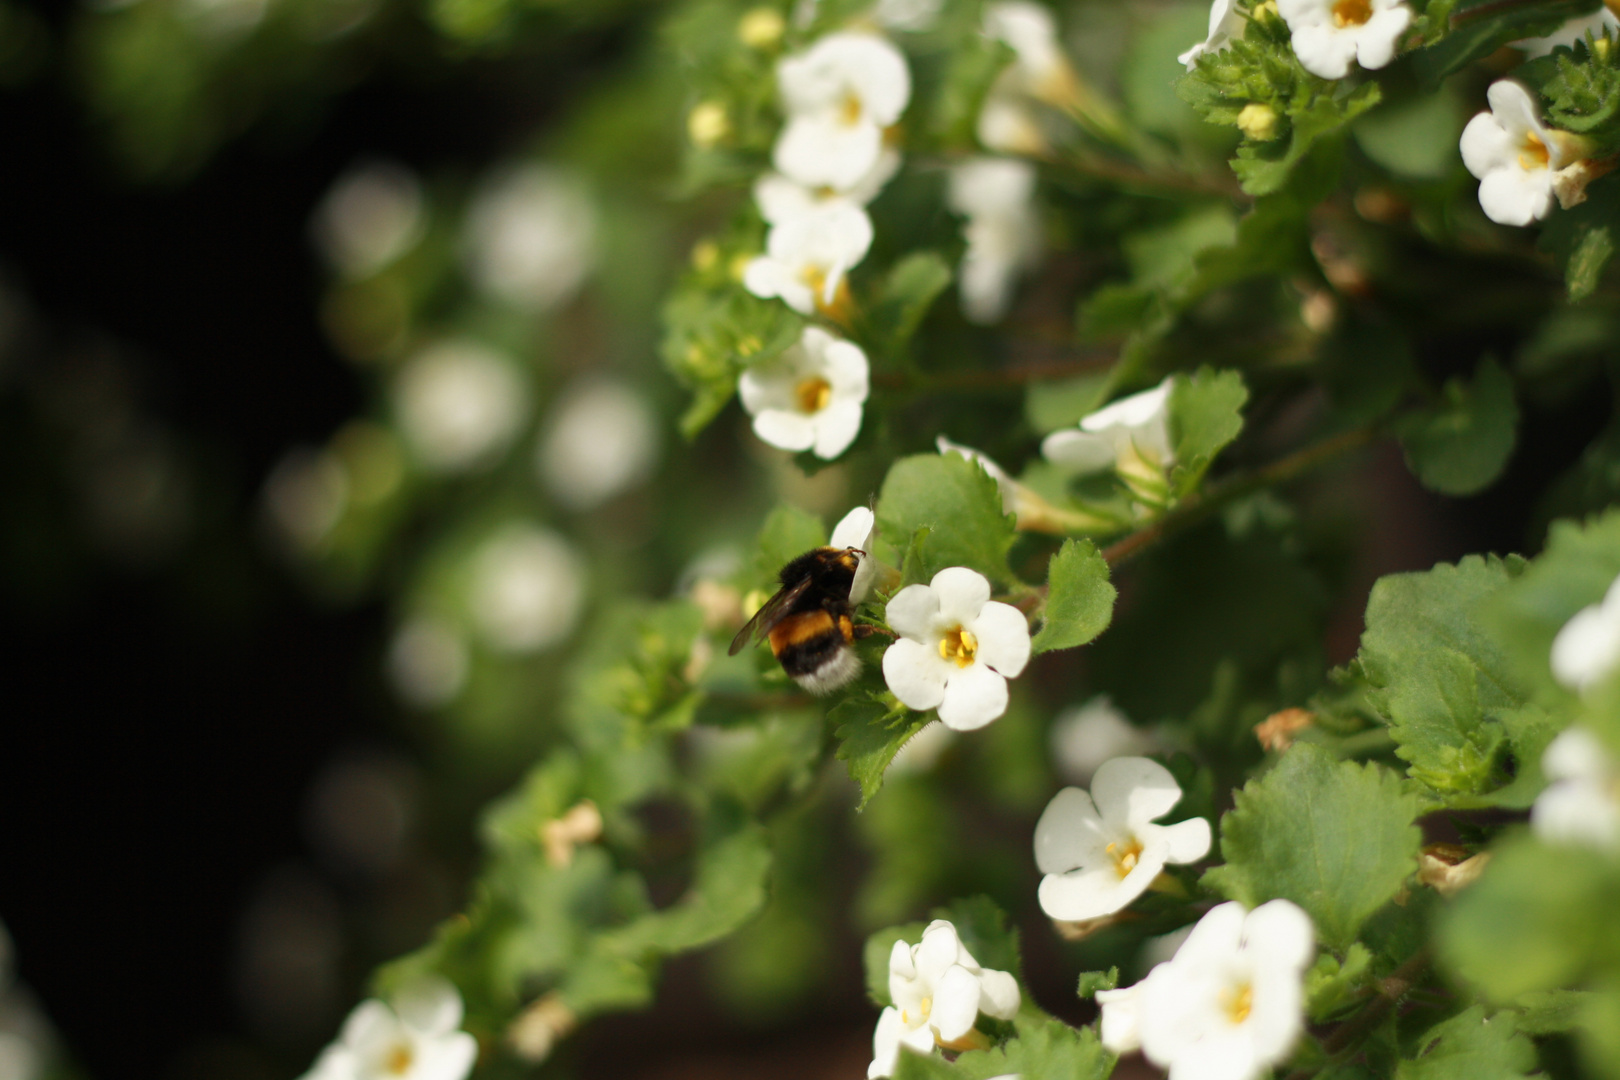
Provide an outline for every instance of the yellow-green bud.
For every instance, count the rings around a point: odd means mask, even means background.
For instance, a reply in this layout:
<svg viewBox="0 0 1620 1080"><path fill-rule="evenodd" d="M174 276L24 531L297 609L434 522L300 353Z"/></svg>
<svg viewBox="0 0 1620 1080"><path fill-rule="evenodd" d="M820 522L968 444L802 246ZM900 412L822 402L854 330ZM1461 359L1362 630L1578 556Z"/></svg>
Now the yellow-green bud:
<svg viewBox="0 0 1620 1080"><path fill-rule="evenodd" d="M731 126L724 106L718 102L707 101L699 104L692 109L688 117L688 133L694 145L704 149L711 148L730 134Z"/></svg>
<svg viewBox="0 0 1620 1080"><path fill-rule="evenodd" d="M775 47L781 41L785 28L785 19L776 9L761 7L750 10L739 21L737 32L741 41L750 48L763 50Z"/></svg>
<svg viewBox="0 0 1620 1080"><path fill-rule="evenodd" d="M1265 103L1253 102L1244 107L1240 112L1237 121L1238 126L1245 136L1256 141L1268 141L1274 139L1278 133L1279 115L1273 107Z"/></svg>

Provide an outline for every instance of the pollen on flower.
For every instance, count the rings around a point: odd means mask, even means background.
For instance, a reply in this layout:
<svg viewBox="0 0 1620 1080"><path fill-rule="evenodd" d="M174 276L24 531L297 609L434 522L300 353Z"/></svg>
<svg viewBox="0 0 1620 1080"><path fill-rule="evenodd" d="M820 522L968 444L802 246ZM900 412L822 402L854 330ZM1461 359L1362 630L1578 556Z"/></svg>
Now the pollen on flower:
<svg viewBox="0 0 1620 1080"><path fill-rule="evenodd" d="M1233 1025L1243 1024L1251 1014L1253 1003L1253 991L1251 983L1244 983L1237 987L1224 989L1221 994L1223 1008Z"/></svg>
<svg viewBox="0 0 1620 1080"><path fill-rule="evenodd" d="M966 668L974 662L978 648L978 640L972 632L959 626L942 636L939 645L940 654L942 658L955 664L960 668Z"/></svg>
<svg viewBox="0 0 1620 1080"><path fill-rule="evenodd" d="M410 1044L400 1043L392 1047L385 1062L385 1072L390 1075L403 1076L408 1074L414 1061L414 1054Z"/></svg>
<svg viewBox="0 0 1620 1080"><path fill-rule="evenodd" d="M1109 843L1105 849L1112 859L1118 876L1122 881L1137 867L1145 846L1134 836L1127 841Z"/></svg>
<svg viewBox="0 0 1620 1080"><path fill-rule="evenodd" d="M1518 156L1518 162L1525 171L1549 168L1550 152L1541 138L1534 131L1527 131Z"/></svg>
<svg viewBox="0 0 1620 1080"><path fill-rule="evenodd" d="M808 414L818 413L826 408L832 397L832 387L824 378L812 377L801 381L795 389L795 397L801 412Z"/></svg>
<svg viewBox="0 0 1620 1080"><path fill-rule="evenodd" d="M862 120L864 111L861 99L855 93L846 93L840 106L839 117L843 124L850 126L858 124Z"/></svg>
<svg viewBox="0 0 1620 1080"><path fill-rule="evenodd" d="M1362 26L1372 18L1372 9L1370 0L1336 0L1332 8L1332 16L1335 27L1341 29L1351 26Z"/></svg>

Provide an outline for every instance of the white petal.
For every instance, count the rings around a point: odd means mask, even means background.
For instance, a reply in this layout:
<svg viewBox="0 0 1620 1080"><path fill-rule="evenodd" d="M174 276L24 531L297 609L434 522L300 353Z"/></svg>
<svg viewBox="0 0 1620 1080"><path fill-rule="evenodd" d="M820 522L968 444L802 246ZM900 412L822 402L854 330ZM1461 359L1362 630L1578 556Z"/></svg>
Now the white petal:
<svg viewBox="0 0 1620 1080"><path fill-rule="evenodd" d="M908 638L901 638L888 647L883 656L882 667L886 684L901 702L911 709L924 711L938 707L944 699L947 679L952 666L938 655L936 650Z"/></svg>
<svg viewBox="0 0 1620 1080"><path fill-rule="evenodd" d="M1091 793L1101 816L1110 823L1128 824L1132 828L1148 823L1169 812L1180 800L1182 792L1168 769L1147 757L1114 758L1099 767L1093 779Z"/></svg>
<svg viewBox="0 0 1620 1080"><path fill-rule="evenodd" d="M943 699L938 706L939 718L949 727L958 731L970 731L985 726L1005 713L1009 697L1005 678L982 665L976 663L964 669L957 669L948 674Z"/></svg>
<svg viewBox="0 0 1620 1080"><path fill-rule="evenodd" d="M1134 986L1112 990L1097 991L1094 999L1101 1008L1099 1031L1101 1042L1105 1048L1117 1055L1121 1055L1139 1050L1141 1046L1139 1019L1139 986Z"/></svg>
<svg viewBox="0 0 1620 1080"><path fill-rule="evenodd" d="M899 978L910 980L917 978L917 972L912 956L912 947L902 940L897 940L891 948L890 962L889 967L891 978Z"/></svg>
<svg viewBox="0 0 1620 1080"><path fill-rule="evenodd" d="M1003 676L1014 677L1022 672L1030 656L1030 637L1027 620L1023 613L1010 605L992 601L985 604L968 626L978 639L977 659Z"/></svg>
<svg viewBox="0 0 1620 1080"><path fill-rule="evenodd" d="M891 1076L896 1066L903 1026L898 1010L888 1006L880 1015L873 1037L873 1059L869 1066L868 1079Z"/></svg>
<svg viewBox="0 0 1620 1080"><path fill-rule="evenodd" d="M971 624L989 600L991 590L989 582L982 574L964 567L950 567L938 572L929 583L938 599L939 619L944 624L963 625Z"/></svg>
<svg viewBox="0 0 1620 1080"><path fill-rule="evenodd" d="M1600 681L1620 663L1620 607L1602 603L1586 607L1568 620L1555 637L1550 652L1549 662L1555 678L1565 687L1581 692Z"/></svg>
<svg viewBox="0 0 1620 1080"><path fill-rule="evenodd" d="M1465 165L1476 178L1482 179L1491 172L1502 168L1517 167L1518 140L1502 127L1493 113L1487 111L1476 114L1465 127L1460 140L1460 152Z"/></svg>
<svg viewBox="0 0 1620 1080"><path fill-rule="evenodd" d="M913 950L913 960L918 972L918 981L924 985L933 988L937 998L939 982L950 968L958 965L961 950L960 941L953 924L946 920L933 920L925 930L920 943Z"/></svg>
<svg viewBox="0 0 1620 1080"><path fill-rule="evenodd" d="M1163 837L1166 846L1166 861L1175 864L1185 864L1195 862L1207 855L1212 845L1212 833L1210 824L1205 818L1193 818L1164 827L1148 826Z"/></svg>
<svg viewBox="0 0 1620 1080"><path fill-rule="evenodd" d="M1082 419L1080 426L1083 431L1100 433L1115 428L1136 429L1155 423L1166 415L1174 384L1173 377L1166 377L1158 386L1120 399Z"/></svg>
<svg viewBox="0 0 1620 1080"><path fill-rule="evenodd" d="M1492 171L1481 182L1478 195L1482 209L1491 220L1504 225L1523 226L1544 218L1550 213L1553 205L1552 178L1549 169L1541 168L1530 171L1513 166Z"/></svg>
<svg viewBox="0 0 1620 1080"><path fill-rule="evenodd" d="M1303 1029L1303 976L1300 969L1281 969L1269 970L1262 967L1256 970L1251 986L1251 1011L1243 1026L1261 1066L1280 1061L1288 1056Z"/></svg>
<svg viewBox="0 0 1620 1080"><path fill-rule="evenodd" d="M813 191L777 173L768 173L755 182L753 191L755 202L766 222L775 224L803 214L814 212L820 205L820 201Z"/></svg>
<svg viewBox="0 0 1620 1080"><path fill-rule="evenodd" d="M836 189L847 189L859 183L879 162L883 148L883 133L880 125L867 121L847 125L834 116L813 114L791 118L774 146L773 163L779 172L807 187L827 186Z"/></svg>
<svg viewBox="0 0 1620 1080"><path fill-rule="evenodd" d="M1052 433L1043 440L1041 450L1043 456L1051 462L1071 468L1083 474L1097 472L1110 468L1116 460L1114 439L1072 429L1067 429Z"/></svg>
<svg viewBox="0 0 1620 1080"><path fill-rule="evenodd" d="M1301 908L1289 901L1279 899L1262 904L1249 913L1244 924L1245 947L1255 955L1258 963L1285 970L1303 971L1315 958L1314 928L1309 917Z"/></svg>
<svg viewBox="0 0 1620 1080"><path fill-rule="evenodd" d="M795 452L809 449L815 444L818 433L814 419L799 413L772 409L759 413L754 419L753 428L757 436L769 445Z"/></svg>
<svg viewBox="0 0 1620 1080"><path fill-rule="evenodd" d="M340 1036L341 1042L347 1047L362 1052L368 1047L395 1038L399 1029L398 1021L391 1009L379 1000L367 999L358 1004L346 1020Z"/></svg>
<svg viewBox="0 0 1620 1080"><path fill-rule="evenodd" d="M1511 79L1494 81L1487 91L1487 101L1494 116L1507 133L1517 141L1527 132L1542 132L1537 101L1523 85Z"/></svg>
<svg viewBox="0 0 1620 1080"><path fill-rule="evenodd" d="M1069 787L1062 790L1051 800L1038 821L1034 836L1034 853L1037 866L1043 874L1059 874L1084 866L1096 866L1109 862L1106 848L1111 839L1105 831L1090 795L1082 789Z"/></svg>
<svg viewBox="0 0 1620 1080"><path fill-rule="evenodd" d="M1218 1023L1209 1027L1201 1038L1186 1051L1176 1056L1170 1065L1169 1076L1172 1080L1256 1080L1262 1069L1255 1059L1254 1048L1245 1025L1236 1028Z"/></svg>
<svg viewBox="0 0 1620 1080"><path fill-rule="evenodd" d="M847 513L833 529L829 545L835 548L855 548L866 552L875 526L875 515L871 508L864 506L857 506Z"/></svg>
<svg viewBox="0 0 1620 1080"><path fill-rule="evenodd" d="M1231 1027L1220 998L1229 988L1219 969L1188 968L1178 960L1157 968L1141 985L1140 1031L1143 1053L1157 1065L1174 1068L1177 1063L1205 1061L1202 1043L1212 1032Z"/></svg>
<svg viewBox="0 0 1620 1080"><path fill-rule="evenodd" d="M1298 58L1307 71L1326 79L1338 79L1346 76L1355 58L1357 46L1355 35L1325 25L1311 25L1295 28L1291 38L1291 43Z"/></svg>
<svg viewBox="0 0 1620 1080"><path fill-rule="evenodd" d="M1364 69L1375 70L1388 65L1394 58L1399 38L1411 22L1412 11L1404 6L1398 6L1375 12L1368 22L1362 26L1357 37L1357 60Z"/></svg>
<svg viewBox="0 0 1620 1080"><path fill-rule="evenodd" d="M993 969L986 969L980 975L981 996L979 1006L982 1012L997 1019L1010 1020L1017 1014L1021 1004L1021 994L1016 980L1010 973Z"/></svg>
<svg viewBox="0 0 1620 1080"><path fill-rule="evenodd" d="M1537 837L1549 844L1582 846L1605 850L1620 850L1620 811L1607 787L1583 780L1555 782L1537 798L1531 810L1531 827Z"/></svg>
<svg viewBox="0 0 1620 1080"><path fill-rule="evenodd" d="M979 1011L981 993L979 977L959 965L953 965L944 972L937 985L929 1020L942 1042L952 1042L966 1035L973 1027Z"/></svg>
<svg viewBox="0 0 1620 1080"><path fill-rule="evenodd" d="M745 287L751 294L764 299L779 298L791 308L802 314L811 314L814 310L814 295L811 289L800 280L794 268L780 260L769 256L763 256L751 260L745 269L743 281Z"/></svg>
<svg viewBox="0 0 1620 1080"><path fill-rule="evenodd" d="M1542 771L1549 780L1578 779L1596 780L1606 779L1610 771L1608 755L1603 746L1591 732L1581 727L1570 727L1555 738L1544 751L1541 761Z"/></svg>
<svg viewBox="0 0 1620 1080"><path fill-rule="evenodd" d="M429 976L414 981L403 987L393 998L394 1010L402 1021L418 1032L435 1035L451 1032L459 1028L463 1010L462 999L454 986L444 978Z"/></svg>
<svg viewBox="0 0 1620 1080"><path fill-rule="evenodd" d="M890 600L885 611L885 617L891 629L903 636L935 648L935 625L939 617L939 602L937 594L929 585L915 584L903 589Z"/></svg>
<svg viewBox="0 0 1620 1080"><path fill-rule="evenodd" d="M864 351L850 341L834 340L827 343L823 351L826 376L836 396L858 403L866 401L869 391L869 363Z"/></svg>
<svg viewBox="0 0 1620 1080"><path fill-rule="evenodd" d="M1097 918L1123 910L1144 891L1151 877L1141 880L1140 887L1128 877L1121 880L1111 862L1106 862L1094 868L1044 876L1038 888L1038 899L1041 909L1051 918L1070 921L1077 921Z"/></svg>
<svg viewBox="0 0 1620 1080"><path fill-rule="evenodd" d="M817 456L829 460L838 456L853 442L859 432L863 416L863 408L860 404L834 402L812 417L815 434L812 448Z"/></svg>
<svg viewBox="0 0 1620 1080"><path fill-rule="evenodd" d="M418 1045L412 1076L425 1080L463 1080L471 1070L478 1053L478 1043L470 1033L458 1031L422 1041Z"/></svg>
<svg viewBox="0 0 1620 1080"><path fill-rule="evenodd" d="M1217 906L1205 914L1194 927L1187 939L1177 952L1174 961L1183 970L1209 964L1224 966L1238 950L1242 940L1246 914L1242 903L1231 901Z"/></svg>

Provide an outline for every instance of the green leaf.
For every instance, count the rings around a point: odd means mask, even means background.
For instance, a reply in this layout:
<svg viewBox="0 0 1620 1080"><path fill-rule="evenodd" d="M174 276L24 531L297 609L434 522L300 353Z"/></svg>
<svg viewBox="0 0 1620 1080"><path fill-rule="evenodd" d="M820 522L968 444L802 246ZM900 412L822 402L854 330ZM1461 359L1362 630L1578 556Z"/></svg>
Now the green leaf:
<svg viewBox="0 0 1620 1080"><path fill-rule="evenodd" d="M882 701L850 697L836 706L827 715L835 727L835 736L840 742L835 756L845 762L851 777L861 788L860 808L864 806L882 786L884 773L901 746L929 722L929 715L910 712L899 706L892 710Z"/></svg>
<svg viewBox="0 0 1620 1080"><path fill-rule="evenodd" d="M1412 824L1422 805L1393 774L1378 765L1340 761L1318 746L1300 743L1286 754L1274 770L1236 792L1234 808L1221 821L1221 850L1228 862L1205 873L1203 884L1250 907L1278 897L1292 900L1310 915L1322 942L1333 949L1348 949L1364 921L1395 894L1414 869L1422 834Z"/></svg>
<svg viewBox="0 0 1620 1080"><path fill-rule="evenodd" d="M731 281L712 284L692 276L670 296L663 310L665 333L660 350L666 367L695 397L680 423L681 434L691 440L705 427L734 396L737 379L745 366L773 359L800 339L806 320L778 301L756 298Z"/></svg>
<svg viewBox="0 0 1620 1080"><path fill-rule="evenodd" d="M1050 561L1048 567L1048 596L1042 611L1043 623L1030 644L1034 654L1086 644L1103 632L1111 620L1117 592L1110 582L1108 565L1091 541L1068 539Z"/></svg>
<svg viewBox="0 0 1620 1080"><path fill-rule="evenodd" d="M1081 974L1078 981L1077 993L1080 998L1093 998L1097 992L1117 988L1119 980L1119 968L1111 967L1106 971L1088 971Z"/></svg>
<svg viewBox="0 0 1620 1080"><path fill-rule="evenodd" d="M1544 845L1523 834L1495 846L1492 861L1480 879L1457 895L1437 927L1438 954L1448 969L1496 1002L1510 1005L1526 994L1569 987L1594 966L1620 966L1620 945L1612 931L1613 905L1620 878L1613 864L1572 849Z"/></svg>
<svg viewBox="0 0 1620 1080"><path fill-rule="evenodd" d="M1578 1026L1582 1013L1590 1006L1592 995L1589 991L1557 989L1542 991L1534 991L1520 996L1513 1004L1517 1011L1516 1026L1521 1033L1533 1036L1553 1034L1570 1031Z"/></svg>
<svg viewBox="0 0 1620 1080"><path fill-rule="evenodd" d="M1537 247L1552 254L1564 275L1568 298L1572 301L1584 300L1597 289L1614 253L1616 228L1620 220L1620 183L1604 178L1590 184L1586 201L1552 216L1543 228Z"/></svg>
<svg viewBox="0 0 1620 1080"><path fill-rule="evenodd" d="M1479 364L1470 383L1456 377L1446 382L1438 405L1401 425L1401 439L1409 468L1426 487L1443 494L1459 496L1477 493L1492 484L1504 469L1514 449L1518 416L1511 378L1496 360L1487 357Z"/></svg>
<svg viewBox="0 0 1620 1080"><path fill-rule="evenodd" d="M891 269L885 279L879 299L871 313L871 325L874 336L890 353L903 349L910 341L932 304L949 287L953 276L950 266L938 252L922 251L910 254Z"/></svg>
<svg viewBox="0 0 1620 1080"><path fill-rule="evenodd" d="M1514 737L1535 726L1536 716L1526 710L1527 694L1503 652L1502 646L1478 616L1482 604L1522 573L1523 560L1470 556L1455 566L1442 564L1427 572L1391 575L1377 581L1370 595L1357 665L1372 689L1368 700L1388 720L1398 756L1410 764L1409 775L1450 799L1483 793L1503 782L1506 752Z"/></svg>
<svg viewBox="0 0 1620 1080"><path fill-rule="evenodd" d="M1010 924L1004 911L987 897L981 895L956 900L932 913L934 918L948 920L955 926L959 939L982 967L1009 972L1016 977L1022 977L1018 929Z"/></svg>
<svg viewBox="0 0 1620 1080"><path fill-rule="evenodd" d="M1370 159L1397 175L1430 180L1443 179L1459 165L1456 148L1467 116L1455 95L1443 90L1435 93L1420 93L1405 101L1387 103L1361 117L1352 128L1357 143Z"/></svg>
<svg viewBox="0 0 1620 1080"><path fill-rule="evenodd" d="M602 936L616 949L631 957L668 955L705 946L730 933L762 909L767 898L766 886L773 857L764 828L750 821L710 843L699 853L692 886L679 901L667 908L651 913Z"/></svg>
<svg viewBox="0 0 1620 1080"><path fill-rule="evenodd" d="M1237 239L1236 221L1230 205L1220 203L1195 208L1170 224L1129 234L1122 239L1121 244L1135 284L1151 286L1169 286L1179 284L1193 274L1196 257L1208 249L1231 246Z"/></svg>
<svg viewBox="0 0 1620 1080"><path fill-rule="evenodd" d="M1536 1066L1536 1054L1532 1043L1516 1030L1512 1013L1500 1013L1487 1018L1483 1006L1476 1005L1429 1029L1418 1041L1418 1050L1413 1059L1400 1061L1396 1071L1396 1080L1518 1080Z"/></svg>
<svg viewBox="0 0 1620 1080"><path fill-rule="evenodd" d="M763 524L756 540L753 574L754 582L759 586L774 591L780 571L791 560L827 543L828 533L820 517L788 504L780 504L772 510Z"/></svg>
<svg viewBox="0 0 1620 1080"><path fill-rule="evenodd" d="M1371 976L1372 954L1362 943L1356 942L1350 946L1343 960L1329 954L1321 955L1312 969L1306 973L1306 1010L1313 1022L1321 1022L1364 1000L1359 992Z"/></svg>
<svg viewBox="0 0 1620 1080"><path fill-rule="evenodd" d="M1241 411L1249 396L1241 377L1236 371L1216 371L1206 367L1187 377L1177 378L1170 401L1175 463L1170 476L1173 494L1183 497L1195 490L1218 453L1238 436L1243 426Z"/></svg>
<svg viewBox="0 0 1620 1080"><path fill-rule="evenodd" d="M1038 434L1045 434L1078 424L1079 420L1102 405L1102 396L1107 390L1109 380L1106 373L1099 372L1057 382L1032 382L1026 391L1024 414L1029 425Z"/></svg>
<svg viewBox="0 0 1620 1080"><path fill-rule="evenodd" d="M976 463L956 454L924 454L901 459L891 467L883 485L878 505L879 526L886 536L912 536L922 527L930 530L917 546L921 563L930 576L947 567L962 566L976 570L998 583L1010 580L1006 556L1016 535L1013 517L1004 513L998 484Z"/></svg>
<svg viewBox="0 0 1620 1080"><path fill-rule="evenodd" d="M1116 1058L1101 1046L1096 1033L1091 1027L1074 1028L1056 1019L1037 1013L1025 1013L1015 1021L1016 1036L1001 1047L964 1053L957 1058L955 1075L970 1080L982 1080L1012 1074L1027 1078L1061 1078L1065 1080L1106 1080L1112 1071Z"/></svg>
<svg viewBox="0 0 1620 1080"><path fill-rule="evenodd" d="M1600 224L1591 224L1582 230L1569 257L1566 268L1566 282L1568 297L1572 302L1587 298L1596 290L1604 270L1615 251L1615 243L1610 224L1605 222Z"/></svg>
<svg viewBox="0 0 1620 1080"><path fill-rule="evenodd" d="M1450 75L1514 40L1550 35L1572 18L1589 13L1597 7L1589 0L1545 0L1537 4L1503 5L1487 0L1464 0L1453 8L1450 28L1440 27L1429 36L1435 43L1417 52L1411 59L1412 69L1432 90Z"/></svg>
<svg viewBox="0 0 1620 1080"><path fill-rule="evenodd" d="M1289 138L1263 142L1248 141L1241 145L1232 165L1244 191L1253 196L1270 194L1283 189L1294 170L1321 141L1333 135L1379 103L1382 97L1379 83L1370 81L1348 93L1318 96L1307 107L1290 110Z"/></svg>

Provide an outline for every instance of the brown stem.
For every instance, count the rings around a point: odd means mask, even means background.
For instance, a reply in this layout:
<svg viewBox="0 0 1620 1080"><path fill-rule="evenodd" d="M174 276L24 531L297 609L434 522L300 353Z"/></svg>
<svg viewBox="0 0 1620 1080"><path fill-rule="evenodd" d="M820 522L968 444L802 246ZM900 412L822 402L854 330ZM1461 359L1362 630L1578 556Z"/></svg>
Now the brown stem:
<svg viewBox="0 0 1620 1080"><path fill-rule="evenodd" d="M1250 474L1232 477L1211 487L1203 496L1190 497L1174 510L1142 529L1125 537L1103 549L1103 556L1110 566L1116 566L1134 557L1156 542L1198 523L1231 501L1271 486L1285 483L1336 457L1370 442L1378 432L1372 426L1351 429L1295 452Z"/></svg>
<svg viewBox="0 0 1620 1080"><path fill-rule="evenodd" d="M1244 202L1252 201L1232 177L1197 176L1184 173L1145 169L1135 165L1089 156L1072 155L1048 160L1057 167L1067 167L1084 176L1129 187L1217 196Z"/></svg>
<svg viewBox="0 0 1620 1080"><path fill-rule="evenodd" d="M874 385L890 389L942 390L974 390L1018 386L1033 382L1065 378L1100 370L1114 362L1116 355L1110 351L1099 350L1073 359L1030 363L1001 369L948 372L917 377L897 372L880 373L870 376Z"/></svg>
<svg viewBox="0 0 1620 1080"><path fill-rule="evenodd" d="M1322 1050L1330 1058L1338 1055L1355 1044L1380 1024L1391 1010L1406 996L1421 979L1432 958L1427 948L1418 951L1389 976L1376 982L1374 988L1375 996L1359 1012L1342 1023L1321 1041ZM1307 1080L1318 1070L1307 1068L1292 1072L1286 1080Z"/></svg>

